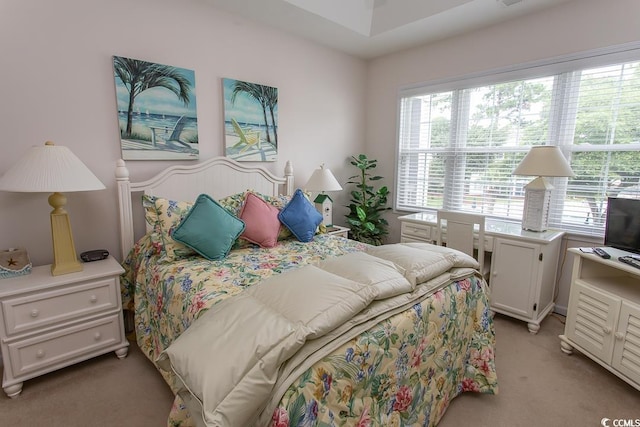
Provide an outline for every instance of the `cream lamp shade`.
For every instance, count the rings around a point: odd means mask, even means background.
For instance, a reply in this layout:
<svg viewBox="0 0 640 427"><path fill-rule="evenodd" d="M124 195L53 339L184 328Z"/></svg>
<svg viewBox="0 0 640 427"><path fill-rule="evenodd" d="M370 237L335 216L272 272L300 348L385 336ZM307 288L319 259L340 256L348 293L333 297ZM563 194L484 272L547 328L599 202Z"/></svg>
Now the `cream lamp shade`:
<svg viewBox="0 0 640 427"><path fill-rule="evenodd" d="M334 176L331 171L322 164L320 167L313 172L305 187L306 190L320 193L314 200L316 207L323 216L323 224L328 227L332 226L332 199L323 192L332 191L339 191L343 189Z"/></svg>
<svg viewBox="0 0 640 427"><path fill-rule="evenodd" d="M324 167L324 163L320 167L313 172L305 187L308 191L339 191L343 189L332 173L329 169Z"/></svg>
<svg viewBox="0 0 640 427"><path fill-rule="evenodd" d="M47 141L44 145L31 147L0 179L0 191L19 192L39 192L52 193L48 200L50 205L54 208L51 212L51 220L54 260L51 269L53 275L65 274L82 270L82 265L77 258L68 215L65 209L66 199L62 192L90 191L105 189L104 184L85 166L83 162L66 147Z"/></svg>
<svg viewBox="0 0 640 427"><path fill-rule="evenodd" d="M527 154L513 172L514 175L533 176L538 176L525 186L525 196L523 212L522 229L539 232L546 231L548 227L550 198L553 185L544 177L573 177L574 173L558 146L534 146Z"/></svg>

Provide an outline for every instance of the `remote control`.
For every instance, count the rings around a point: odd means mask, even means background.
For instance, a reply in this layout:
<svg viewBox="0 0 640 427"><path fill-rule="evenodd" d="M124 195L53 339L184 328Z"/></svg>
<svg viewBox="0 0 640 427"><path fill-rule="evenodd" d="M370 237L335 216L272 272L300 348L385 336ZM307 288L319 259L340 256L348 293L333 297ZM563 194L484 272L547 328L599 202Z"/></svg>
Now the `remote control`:
<svg viewBox="0 0 640 427"><path fill-rule="evenodd" d="M617 259L620 261L627 264L640 269L640 260L636 259L631 256L622 256Z"/></svg>
<svg viewBox="0 0 640 427"><path fill-rule="evenodd" d="M605 259L608 259L612 257L605 251L601 248L596 247L594 248L593 249L595 254L596 254Z"/></svg>

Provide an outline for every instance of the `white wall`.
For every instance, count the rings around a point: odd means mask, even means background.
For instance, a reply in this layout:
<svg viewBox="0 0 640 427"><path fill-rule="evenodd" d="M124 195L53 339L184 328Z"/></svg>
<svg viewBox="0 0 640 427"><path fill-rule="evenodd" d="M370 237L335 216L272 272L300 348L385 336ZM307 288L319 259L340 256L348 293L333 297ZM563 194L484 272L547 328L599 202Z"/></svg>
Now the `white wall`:
<svg viewBox="0 0 640 427"><path fill-rule="evenodd" d="M195 70L200 152L201 159L223 154L223 122L221 78L228 77L273 86L279 88L279 153L277 163L264 163L272 172L282 174L286 160L292 160L297 184L302 186L320 163L325 162L343 184L350 175L348 157L363 150L364 144L366 62L217 10L200 0L1 0L0 5L0 148L0 175L30 147L49 140L67 146L80 157L107 187L105 191L67 194L77 252L104 247L120 259L114 170L120 151L112 59L113 54ZM51 263L52 255L47 194L0 193L0 248L27 247L34 265ZM155 161L128 162L134 180L146 179L171 163ZM336 223L342 223L347 194L336 196Z"/></svg>
<svg viewBox="0 0 640 427"><path fill-rule="evenodd" d="M470 74L553 57L640 40L640 26L637 21L640 14L640 3L636 0L576 0L545 11L468 34L379 58L370 62L369 67L367 110L367 153L376 159L394 159L396 154L397 98L398 89L403 86ZM557 302L560 310L567 305L571 262L562 263ZM381 162L377 173L387 178L386 183L393 190L394 162ZM400 236L399 223L396 218L401 212L389 215L390 231L389 241L398 241ZM564 243L573 246L586 246L585 241L570 239Z"/></svg>

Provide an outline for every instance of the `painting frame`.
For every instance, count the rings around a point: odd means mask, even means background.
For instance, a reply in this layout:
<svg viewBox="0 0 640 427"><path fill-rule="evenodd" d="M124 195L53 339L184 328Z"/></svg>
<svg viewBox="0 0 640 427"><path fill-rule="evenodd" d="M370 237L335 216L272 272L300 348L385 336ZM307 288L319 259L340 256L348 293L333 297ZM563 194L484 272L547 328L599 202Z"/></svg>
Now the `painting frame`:
<svg viewBox="0 0 640 427"><path fill-rule="evenodd" d="M222 78L224 105L224 124L225 156L237 161L273 162L277 160L278 148L278 88L261 84L228 78Z"/></svg>
<svg viewBox="0 0 640 427"><path fill-rule="evenodd" d="M113 61L121 151L123 160L197 160L199 156L195 77L195 71L183 68L113 55Z"/></svg>

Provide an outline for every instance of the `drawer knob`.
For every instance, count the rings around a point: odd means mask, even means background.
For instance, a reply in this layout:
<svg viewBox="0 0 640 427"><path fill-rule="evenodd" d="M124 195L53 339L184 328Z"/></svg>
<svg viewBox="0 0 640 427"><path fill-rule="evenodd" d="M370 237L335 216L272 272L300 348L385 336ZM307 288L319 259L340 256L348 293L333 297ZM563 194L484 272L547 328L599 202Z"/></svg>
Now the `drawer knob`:
<svg viewBox="0 0 640 427"><path fill-rule="evenodd" d="M31 317L35 318L38 317L39 313L39 310L37 309L32 309L30 313Z"/></svg>
<svg viewBox="0 0 640 427"><path fill-rule="evenodd" d="M625 336L625 334L621 332L617 332L614 334L616 339L619 340L623 340Z"/></svg>
<svg viewBox="0 0 640 427"><path fill-rule="evenodd" d="M90 300L91 303L96 303L98 299L96 295L91 295L89 300Z"/></svg>
<svg viewBox="0 0 640 427"><path fill-rule="evenodd" d="M45 355L45 351L41 349L38 349L36 353L36 357L40 359L44 357Z"/></svg>
<svg viewBox="0 0 640 427"><path fill-rule="evenodd" d="M96 332L94 335L94 339L95 341L99 341L101 338L101 334L100 332Z"/></svg>
<svg viewBox="0 0 640 427"><path fill-rule="evenodd" d="M604 326L603 328L603 332L608 335L609 334L611 334L612 330L612 328L608 326Z"/></svg>

